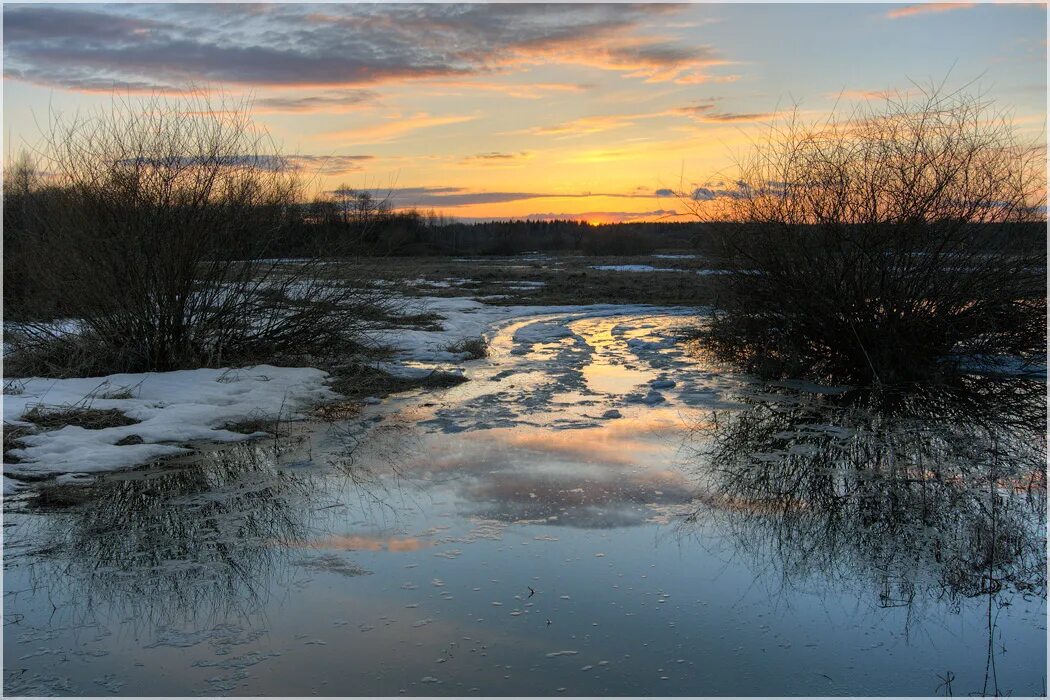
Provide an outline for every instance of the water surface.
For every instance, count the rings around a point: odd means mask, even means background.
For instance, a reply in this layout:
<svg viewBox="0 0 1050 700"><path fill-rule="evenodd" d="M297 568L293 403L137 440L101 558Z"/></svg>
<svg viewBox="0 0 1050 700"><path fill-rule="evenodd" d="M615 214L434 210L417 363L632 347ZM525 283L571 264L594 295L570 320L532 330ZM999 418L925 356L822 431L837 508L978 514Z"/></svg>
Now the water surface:
<svg viewBox="0 0 1050 700"><path fill-rule="evenodd" d="M828 417L784 387L761 387L687 355L673 332L687 320L670 313L589 318L579 313L530 318L507 324L492 339L489 358L471 364L470 382L442 393L404 395L344 423L302 427L284 439L210 450L201 458L112 475L80 489L51 489L5 503L4 688L6 694L503 695L907 695L1046 692L1045 480L1038 479L1042 433L985 419L983 433L958 414L946 421L849 407Z"/></svg>

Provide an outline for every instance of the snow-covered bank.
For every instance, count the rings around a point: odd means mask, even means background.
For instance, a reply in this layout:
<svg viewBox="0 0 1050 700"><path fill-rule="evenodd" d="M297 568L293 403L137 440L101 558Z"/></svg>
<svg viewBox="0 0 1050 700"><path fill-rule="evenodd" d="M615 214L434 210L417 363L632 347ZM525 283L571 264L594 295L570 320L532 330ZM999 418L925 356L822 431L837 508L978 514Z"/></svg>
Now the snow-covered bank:
<svg viewBox="0 0 1050 700"><path fill-rule="evenodd" d="M138 423L92 430L75 426L29 435L20 440L26 446L10 451L20 462L3 466L5 474L42 476L62 473L107 471L133 466L161 457L190 451L178 443L197 441L237 441L250 436L224 429L226 425L253 419L298 418L305 406L337 397L325 384L328 374L313 368L286 368L263 365L234 370L202 369L159 373L121 374L98 378L49 379L35 378L18 381L18 395L4 395L3 415L5 425L30 425L23 417L37 406L42 411L77 408L116 409ZM4 493L18 486L5 480Z"/></svg>
<svg viewBox="0 0 1050 700"><path fill-rule="evenodd" d="M592 265L591 268L596 270L603 271L632 272L681 272L682 270L675 268L658 268L654 266L646 264L623 264L619 265Z"/></svg>
<svg viewBox="0 0 1050 700"><path fill-rule="evenodd" d="M24 488L25 485L21 482L3 475L3 486L2 495L4 496L13 495Z"/></svg>
<svg viewBox="0 0 1050 700"><path fill-rule="evenodd" d="M30 425L24 416L36 407L45 412L72 408L116 409L137 423L91 430L73 425L23 436L19 447L8 452L19 462L4 465L4 473L12 477L46 477L62 474L107 471L137 466L165 456L189 452L186 443L242 440L252 436L226 430L228 425L244 421L301 418L303 407L339 398L327 385L328 373L313 368L281 368L263 365L240 369L204 369L157 373L114 375L102 378L50 379L34 378L10 381L12 393L4 396L4 424L9 426ZM381 329L374 331L374 340L396 350L391 361L379 363L378 368L399 377L421 378L434 371L461 372L471 353L449 351L460 340L481 337L492 339L505 324L527 323L513 334L517 355L532 346L569 338L573 333L564 325L578 319L625 315L692 315L696 309L654 307L646 305L493 306L466 297L427 297L412 299L421 309L439 315L441 330ZM21 484L6 478L4 494L14 493Z"/></svg>
<svg viewBox="0 0 1050 700"><path fill-rule="evenodd" d="M646 264L624 264L620 265L592 265L591 269L602 271L627 272L667 272L690 273L696 274L702 276L727 274L731 271L723 269L709 269L669 268L657 267ZM653 257L671 258L675 259L690 256L655 256Z"/></svg>
<svg viewBox="0 0 1050 700"><path fill-rule="evenodd" d="M450 352L447 348L458 341L469 338L486 337L505 323L531 316L562 315L567 319L590 317L601 317L626 314L647 314L651 313L691 315L704 312L702 310L679 307L672 309L641 304L609 304L542 306L535 305L501 306L489 305L468 297L429 297L416 300L421 305L420 310L435 313L442 317L440 331L403 329L381 331L375 336L378 341L395 349L399 360L413 365L426 364L449 370L448 366L468 359L469 353Z"/></svg>

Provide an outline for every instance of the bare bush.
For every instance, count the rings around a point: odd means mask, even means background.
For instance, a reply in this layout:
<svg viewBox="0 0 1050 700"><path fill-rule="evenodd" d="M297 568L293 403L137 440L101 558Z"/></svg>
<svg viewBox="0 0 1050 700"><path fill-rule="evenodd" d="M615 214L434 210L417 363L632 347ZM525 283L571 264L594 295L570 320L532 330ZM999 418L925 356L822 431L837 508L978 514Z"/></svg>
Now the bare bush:
<svg viewBox="0 0 1050 700"><path fill-rule="evenodd" d="M266 134L253 127L247 105L198 95L177 101L154 98L139 102L115 100L109 109L87 117L53 118L41 164L50 175L47 186L38 190L32 217L21 223L25 239L35 243L26 254L26 274L32 274L59 316L76 319L74 330L36 322L21 323L8 338L15 350L8 368L26 374L101 374L119 371L165 370L256 361L285 362L308 356L345 352L363 337L362 308L378 301L364 285L325 282L324 261L315 254L293 261L263 258L273 240L293 234L301 224L300 183L296 170L280 157Z"/></svg>
<svg viewBox="0 0 1050 700"><path fill-rule="evenodd" d="M720 355L768 376L803 376L885 384L929 379L1002 354L1030 358L1045 350L1045 149L1021 142L1009 118L980 97L934 87L915 96L900 95L819 124L805 124L797 116L773 127L740 167L728 189L698 188L688 200L693 211L720 232L723 253L735 263L735 272L724 277L718 312L704 335L710 346Z"/></svg>
<svg viewBox="0 0 1050 700"><path fill-rule="evenodd" d="M3 175L3 223L4 235L3 258L3 286L5 315L9 318L28 305L35 306L38 314L48 316L54 311L42 303L37 277L32 274L28 254L38 243L33 238L31 222L36 214L36 209L40 202L41 175L29 153L23 151L11 162L5 163Z"/></svg>
<svg viewBox="0 0 1050 700"><path fill-rule="evenodd" d="M1041 381L1016 380L1000 383L974 381L893 396L865 389L838 395L816 395L783 387L742 394L743 409L716 414L711 439L701 451L708 481L703 506L691 520L709 523L713 512L744 553L763 565L778 566L786 582L804 583L815 574L825 584L868 584L885 607L911 607L929 593L958 605L962 599L995 593L1046 596L1046 436L1045 387Z"/></svg>

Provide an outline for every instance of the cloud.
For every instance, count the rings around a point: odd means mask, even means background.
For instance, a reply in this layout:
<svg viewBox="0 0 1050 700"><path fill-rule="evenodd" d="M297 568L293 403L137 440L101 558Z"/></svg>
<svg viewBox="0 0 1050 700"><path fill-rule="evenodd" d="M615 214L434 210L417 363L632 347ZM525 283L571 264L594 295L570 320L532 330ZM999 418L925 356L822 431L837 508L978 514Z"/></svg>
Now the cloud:
<svg viewBox="0 0 1050 700"><path fill-rule="evenodd" d="M466 81L481 76L519 71L530 65L562 62L590 66L652 81L702 82L706 69L726 62L712 46L674 44L661 37L645 36L654 17L681 12L677 5L583 4L548 5L500 4L178 5L4 6L5 75L11 78L76 90L108 84L174 89L189 82L262 87L361 88L406 80ZM517 95L531 97L560 88L548 85L517 88Z"/></svg>
<svg viewBox="0 0 1050 700"><path fill-rule="evenodd" d="M460 162L461 164L474 165L485 165L489 166L500 165L512 165L523 160L531 159L532 155L530 152L523 151L513 153L493 152L482 153L464 157Z"/></svg>
<svg viewBox="0 0 1050 700"><path fill-rule="evenodd" d="M748 122L765 120L775 116L771 113L740 113L715 110L715 100L694 105L655 112L612 115L599 115L585 117L553 125L534 127L507 133L516 135L520 134L548 136L563 138L599 133L635 125L638 121L666 117L686 116L696 121L712 123Z"/></svg>
<svg viewBox="0 0 1050 700"><path fill-rule="evenodd" d="M662 195L646 192L613 193L603 192L560 193L554 192L488 191L477 191L455 186L422 186L414 187L392 188L388 190L371 190L374 195L381 198L389 197L395 207L399 208L416 207L452 207L513 202L537 199L583 199L597 197L601 198L652 199Z"/></svg>
<svg viewBox="0 0 1050 700"><path fill-rule="evenodd" d="M272 171L291 170L309 171L315 174L328 175L336 175L361 170L363 162L374 159L373 155L340 155L326 156L295 154L291 155L256 154L238 154L218 157L218 163L223 166L235 168L241 167ZM204 161L196 156L160 159L144 158L128 159L120 162L127 165L146 165L160 167L190 168Z"/></svg>
<svg viewBox="0 0 1050 700"><path fill-rule="evenodd" d="M740 113L712 112L701 117L701 121L717 123L749 122L766 120L776 116L772 113Z"/></svg>
<svg viewBox="0 0 1050 700"><path fill-rule="evenodd" d="M373 155L337 155L329 156L307 155L295 155L287 158L290 164L298 170L319 175L340 175L363 170L363 163L374 159Z"/></svg>
<svg viewBox="0 0 1050 700"><path fill-rule="evenodd" d="M323 134L321 138L369 144L391 141L414 131L435 127L471 121L477 119L477 115L455 115L433 116L423 111L409 116L392 115L382 122L373 125Z"/></svg>
<svg viewBox="0 0 1050 700"><path fill-rule="evenodd" d="M376 197L389 199L395 208L444 206L449 207L482 204L501 203L553 196L560 196L540 193L516 192L487 192L471 191L465 188L448 186L423 186L415 187L392 188L387 190L370 190Z"/></svg>
<svg viewBox="0 0 1050 700"><path fill-rule="evenodd" d="M629 223L634 222L671 219L681 215L679 211L667 209L656 209L645 211L591 211L570 213L562 212L533 213L521 218L528 220L543 221L566 220L585 221L591 223Z"/></svg>
<svg viewBox="0 0 1050 700"><path fill-rule="evenodd" d="M195 168L205 164L210 168L241 168L257 170L278 171L296 167L289 157L270 154L230 154L214 156L174 156L157 158L149 157L138 157L119 160L118 164L128 166L144 166L160 169L183 169Z"/></svg>
<svg viewBox="0 0 1050 700"><path fill-rule="evenodd" d="M464 80L462 81L428 81L426 88L431 94L448 95L458 95L467 92L496 92L504 96L522 99L540 99L548 96L552 93L579 93L588 90L591 86L585 84L565 83L504 83L484 82L476 80Z"/></svg>
<svg viewBox="0 0 1050 700"><path fill-rule="evenodd" d="M640 77L649 82L674 82L684 84L696 84L712 79L706 72L708 68L728 64L712 46L704 45L686 47L670 45L662 41L628 40L618 37L614 41L602 42L579 41L576 45L552 52L552 57L562 61L606 70L623 72L627 77Z"/></svg>
<svg viewBox="0 0 1050 700"><path fill-rule="evenodd" d="M655 190L654 194L659 197L666 197L673 196L676 194L673 190L666 188L663 188Z"/></svg>
<svg viewBox="0 0 1050 700"><path fill-rule="evenodd" d="M741 113L717 111L715 101L711 100L693 105L674 109L672 112L690 117L697 121L712 123L725 123L759 121L770 119L775 115L771 113Z"/></svg>
<svg viewBox="0 0 1050 700"><path fill-rule="evenodd" d="M711 201L717 199L740 199L755 196L785 196L790 183L777 181L768 181L756 187L749 183L742 180L732 183L719 182L706 184L695 188L691 195L693 201Z"/></svg>
<svg viewBox="0 0 1050 700"><path fill-rule="evenodd" d="M634 120L658 116L654 115L605 115L585 117L553 125L530 128L510 133L521 134L565 137L593 134L630 126L634 124Z"/></svg>
<svg viewBox="0 0 1050 700"><path fill-rule="evenodd" d="M377 92L370 90L347 90L339 92L297 97L271 97L259 99L254 103L255 111L262 112L293 113L324 112L344 112L369 106L377 101L379 96Z"/></svg>
<svg viewBox="0 0 1050 700"><path fill-rule="evenodd" d="M20 43L40 40L47 41L59 40L68 41L100 41L131 40L148 35L154 29L165 26L155 22L101 12L85 10L67 6L49 7L47 12L37 12L33 6L9 6L4 9L4 43Z"/></svg>
<svg viewBox="0 0 1050 700"><path fill-rule="evenodd" d="M940 2L930 2L926 3L897 7L889 11L885 16L889 19L898 19L923 14L937 13L973 7L974 3Z"/></svg>

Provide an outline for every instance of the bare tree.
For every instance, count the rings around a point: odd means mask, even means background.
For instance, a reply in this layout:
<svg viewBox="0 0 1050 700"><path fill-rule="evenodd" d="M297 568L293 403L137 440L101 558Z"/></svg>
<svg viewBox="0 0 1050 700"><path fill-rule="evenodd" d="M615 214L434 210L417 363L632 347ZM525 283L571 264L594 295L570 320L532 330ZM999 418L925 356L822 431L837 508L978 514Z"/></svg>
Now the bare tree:
<svg viewBox="0 0 1050 700"><path fill-rule="evenodd" d="M35 245L33 219L33 207L36 202L33 195L40 187L40 175L29 152L21 151L13 162L5 164L3 176L4 276L4 304L9 316L11 311L16 311L34 296L34 280L28 265L27 252Z"/></svg>
<svg viewBox="0 0 1050 700"><path fill-rule="evenodd" d="M771 376L810 376L887 383L929 379L962 366L1004 355L1031 357L1045 350L1045 148L1021 141L1009 117L979 96L932 87L914 96L902 94L821 123L805 124L797 115L773 126L733 176L731 186L698 188L687 200L694 213L721 233L722 252L735 263L735 271L725 277L718 312L705 335L711 347L724 357Z"/></svg>
<svg viewBox="0 0 1050 700"><path fill-rule="evenodd" d="M14 339L26 372L43 373L142 371L284 358L338 351L361 339L361 307L375 302L368 292L351 284L330 284L324 280L323 261L315 257L290 263L262 257L273 241L294 231L302 220L300 179L264 132L252 126L248 104L196 94L176 101L156 97L141 101L116 98L110 108L91 115L52 119L42 163L51 174L51 195L35 221L43 242L30 269L60 304L62 315L78 319L78 332L57 334L45 324L23 324Z"/></svg>

